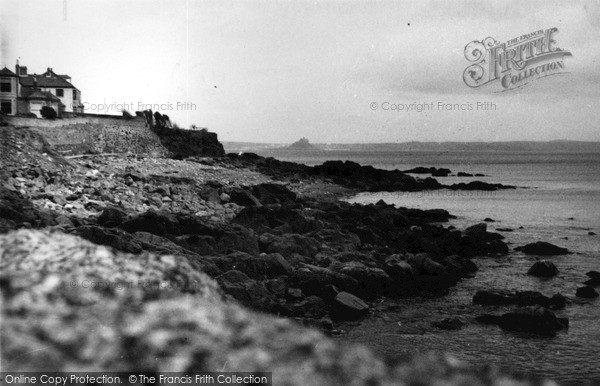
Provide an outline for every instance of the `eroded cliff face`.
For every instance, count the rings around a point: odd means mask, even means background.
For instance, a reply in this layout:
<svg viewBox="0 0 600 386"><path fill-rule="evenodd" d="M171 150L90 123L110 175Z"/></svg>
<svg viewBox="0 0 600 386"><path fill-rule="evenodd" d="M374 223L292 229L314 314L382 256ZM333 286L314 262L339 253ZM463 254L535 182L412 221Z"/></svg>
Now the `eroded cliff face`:
<svg viewBox="0 0 600 386"><path fill-rule="evenodd" d="M156 157L172 157L180 159L192 156L206 157L215 156L221 156L225 154L222 144L218 140L217 134L204 130L186 130L162 127L149 127L143 118L137 117L126 119L122 117L100 116L98 117L80 117L50 120L16 117L4 117L3 120L12 128L18 130L29 130L43 136L47 142L60 152L67 155L109 153L129 153L149 155Z"/></svg>
<svg viewBox="0 0 600 386"><path fill-rule="evenodd" d="M204 129L200 130L185 130L173 128L160 128L158 127L153 129L160 139L163 146L170 151L172 157L179 159L195 156L199 156L216 157L223 156L225 153L223 146L218 140L217 134L208 131Z"/></svg>

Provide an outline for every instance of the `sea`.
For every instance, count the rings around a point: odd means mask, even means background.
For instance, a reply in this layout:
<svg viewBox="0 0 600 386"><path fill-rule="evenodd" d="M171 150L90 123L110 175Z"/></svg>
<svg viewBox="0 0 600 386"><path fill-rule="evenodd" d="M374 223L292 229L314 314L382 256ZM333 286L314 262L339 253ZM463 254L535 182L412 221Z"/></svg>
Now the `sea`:
<svg viewBox="0 0 600 386"><path fill-rule="evenodd" d="M457 217L444 224L463 229L491 217L495 222L487 222L489 231L507 227L513 232L501 231L511 250L507 256L474 258L479 269L474 278L463 279L443 297L386 300L377 306L381 311L361 322L344 326L348 333L336 339L362 344L383 355L399 359L426 352L446 352L465 362L475 365L493 363L511 371L550 378L567 385L600 384L600 298L589 300L575 297L575 292L588 277L584 274L591 270L600 271L600 152L556 151L371 151L256 151L262 155L313 165L332 159L348 160L385 169L407 170L419 166L449 168L452 172L481 173L486 177L436 177L438 181L447 184L476 180L518 186L517 190L481 191L456 191L360 193L346 200L353 203L374 203L380 200L397 206L424 209L443 208ZM570 323L569 329L550 338L504 331L497 326L481 325L474 321L475 317L484 313L502 313L510 308L474 305L471 298L480 289L532 290L550 296L556 293L564 294L570 301L565 310L556 312L558 316L567 317ZM537 258L514 252L512 248L535 241L546 241L572 250L572 254L546 258L555 263L561 273L552 279L539 279L525 274ZM446 318L458 318L467 323L460 331L449 331L432 328L431 323ZM414 175L423 178L430 175Z"/></svg>

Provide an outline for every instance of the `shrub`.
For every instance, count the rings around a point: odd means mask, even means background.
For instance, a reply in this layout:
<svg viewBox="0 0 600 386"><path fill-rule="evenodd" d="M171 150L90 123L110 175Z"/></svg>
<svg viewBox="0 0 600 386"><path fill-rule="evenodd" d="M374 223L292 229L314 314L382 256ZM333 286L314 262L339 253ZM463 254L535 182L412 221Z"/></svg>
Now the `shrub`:
<svg viewBox="0 0 600 386"><path fill-rule="evenodd" d="M29 118L38 118L38 116L34 113L28 112L30 113L21 113L16 116L22 117Z"/></svg>
<svg viewBox="0 0 600 386"><path fill-rule="evenodd" d="M133 115L126 110L122 110L122 115L124 118L124 119L128 120L133 118Z"/></svg>
<svg viewBox="0 0 600 386"><path fill-rule="evenodd" d="M43 118L53 120L57 118L57 114L55 110L52 107L48 106L43 106L40 112Z"/></svg>

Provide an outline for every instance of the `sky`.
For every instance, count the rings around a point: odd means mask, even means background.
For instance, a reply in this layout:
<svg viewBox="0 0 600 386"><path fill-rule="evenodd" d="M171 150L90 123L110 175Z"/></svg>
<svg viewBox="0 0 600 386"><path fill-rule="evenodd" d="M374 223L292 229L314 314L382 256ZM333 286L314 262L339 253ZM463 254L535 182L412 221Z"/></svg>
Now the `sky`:
<svg viewBox="0 0 600 386"><path fill-rule="evenodd" d="M314 143L359 143L425 141L458 141L571 140L600 141L600 1L483 1L258 1L114 0L0 0L0 64L13 70L17 59L32 73L42 73L51 66L57 74L68 74L80 92L87 112L119 114L123 107L132 112L148 107L166 114L181 127L196 125L216 132L223 141L290 143L304 136ZM491 36L502 43L532 31L556 27L555 44L573 55L564 59L565 73L537 80L521 88L499 93L499 85L470 88L463 82L463 72L470 63L465 59L465 45ZM430 110L392 110L396 105L430 104ZM477 109L477 102L496 109Z"/></svg>

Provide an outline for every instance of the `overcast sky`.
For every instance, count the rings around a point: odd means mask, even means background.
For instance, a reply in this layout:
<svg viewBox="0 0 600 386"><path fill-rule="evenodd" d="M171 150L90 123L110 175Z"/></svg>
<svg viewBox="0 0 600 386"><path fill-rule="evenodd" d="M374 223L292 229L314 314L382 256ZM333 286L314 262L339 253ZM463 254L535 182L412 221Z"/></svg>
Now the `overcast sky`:
<svg viewBox="0 0 600 386"><path fill-rule="evenodd" d="M42 73L50 66L58 73L71 75L73 84L80 89L89 113L103 113L91 104L126 104L134 112L139 104L164 104L162 111L180 126L195 124L217 132L222 141L289 142L305 137L314 142L494 141L566 139L600 141L600 1L577 2L465 1L374 2L306 1L265 2L251 1L232 3L176 0L112 1L56 0L2 0L1 65L13 70L17 57L30 73ZM471 89L461 79L467 64L463 50L467 43L490 36L502 42L533 31L557 27L556 44L574 55L565 59L566 74L544 78L518 90L495 94L499 87ZM493 102L496 111L438 111L438 103L462 103ZM435 103L435 111L397 112L381 110L385 103ZM110 113L119 112L112 105Z"/></svg>

